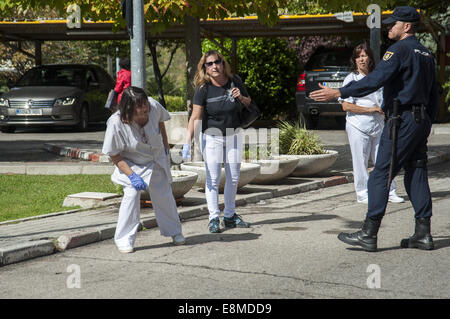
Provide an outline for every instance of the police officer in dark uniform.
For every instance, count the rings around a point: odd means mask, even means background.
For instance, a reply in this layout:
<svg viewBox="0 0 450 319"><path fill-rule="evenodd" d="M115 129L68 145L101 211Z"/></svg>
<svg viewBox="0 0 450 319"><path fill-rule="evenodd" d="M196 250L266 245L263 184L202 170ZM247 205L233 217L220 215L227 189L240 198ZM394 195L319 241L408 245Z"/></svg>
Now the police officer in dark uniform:
<svg viewBox="0 0 450 319"><path fill-rule="evenodd" d="M393 179L403 166L405 172L404 177L404 184L415 212L415 232L411 238L401 240L401 247L430 250L434 248L433 240L430 231L430 219L432 215L432 204L427 172L427 139L437 112L439 101L434 59L431 54L414 36L420 21L420 16L415 8L408 6L401 6L396 8L391 16L382 22L388 25L388 37L396 42L389 47L375 70L361 80L353 82L339 89L332 89L320 85L321 89L310 93L310 97L317 101L327 101L340 97L345 98L351 96L362 97L384 86L384 101L381 109L389 116L381 137L376 162L368 181L368 210L362 230L351 234L342 233L337 237L346 244L362 246L365 251L377 251L377 234L387 206L389 189L387 185L391 165ZM395 98L398 102L398 131L397 148L394 154L397 161L391 164L392 145L392 108Z"/></svg>

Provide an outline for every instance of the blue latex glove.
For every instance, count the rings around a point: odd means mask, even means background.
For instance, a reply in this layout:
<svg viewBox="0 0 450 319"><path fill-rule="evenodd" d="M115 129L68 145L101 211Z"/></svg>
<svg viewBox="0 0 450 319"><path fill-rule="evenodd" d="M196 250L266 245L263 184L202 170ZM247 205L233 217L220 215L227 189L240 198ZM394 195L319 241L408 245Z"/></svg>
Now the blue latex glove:
<svg viewBox="0 0 450 319"><path fill-rule="evenodd" d="M182 159L185 160L189 160L191 159L190 144L184 144L182 150Z"/></svg>
<svg viewBox="0 0 450 319"><path fill-rule="evenodd" d="M133 187L137 190L144 190L147 188L147 184L145 182L140 176L135 173L134 173L127 177L130 179L130 180Z"/></svg>

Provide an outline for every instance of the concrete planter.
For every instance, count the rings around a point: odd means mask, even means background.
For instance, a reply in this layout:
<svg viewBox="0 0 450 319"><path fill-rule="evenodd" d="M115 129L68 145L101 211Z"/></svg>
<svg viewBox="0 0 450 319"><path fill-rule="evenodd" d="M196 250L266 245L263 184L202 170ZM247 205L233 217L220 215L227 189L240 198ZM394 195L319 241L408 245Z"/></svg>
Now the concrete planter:
<svg viewBox="0 0 450 319"><path fill-rule="evenodd" d="M168 138L168 142L173 145L180 144L184 144L185 140L187 124L188 124L188 112L169 112L171 118L168 121L164 122Z"/></svg>
<svg viewBox="0 0 450 319"><path fill-rule="evenodd" d="M282 155L280 156L275 156L269 159L255 160L251 160L250 163L255 163L261 165L261 170L259 175L254 178L251 182L251 184L276 184L282 179L286 177L290 174L295 170L299 160L298 158L289 158Z"/></svg>
<svg viewBox="0 0 450 319"><path fill-rule="evenodd" d="M291 158L295 158L299 160L297 165L294 171L289 175L292 176L299 177L315 175L330 168L335 162L338 156L338 152L333 150L326 150L326 154L310 155L283 155L283 157Z"/></svg>
<svg viewBox="0 0 450 319"><path fill-rule="evenodd" d="M172 193L175 199L179 199L183 197L194 185L198 177L197 173L194 172L184 171L171 170L172 178ZM141 191L141 200L150 201L151 199L148 191Z"/></svg>
<svg viewBox="0 0 450 319"><path fill-rule="evenodd" d="M260 173L260 165L251 163L247 163L243 162L241 165L240 176L238 184L238 189L249 183ZM206 179L206 171L204 162L188 162L180 164L181 171L189 171L194 172L198 174L198 178L196 184L197 187L203 188L205 187ZM225 182L225 170L226 169L222 168L219 187L219 192L223 193Z"/></svg>

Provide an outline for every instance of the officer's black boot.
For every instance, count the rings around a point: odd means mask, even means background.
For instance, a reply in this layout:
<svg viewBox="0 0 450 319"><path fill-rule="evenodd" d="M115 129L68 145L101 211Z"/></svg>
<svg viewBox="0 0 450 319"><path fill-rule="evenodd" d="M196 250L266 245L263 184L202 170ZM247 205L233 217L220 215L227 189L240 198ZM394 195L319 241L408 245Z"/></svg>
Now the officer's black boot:
<svg viewBox="0 0 450 319"><path fill-rule="evenodd" d="M416 218L415 225L415 232L413 236L409 238L401 240L401 248L416 248L424 250L430 250L434 249L433 239L430 232L430 218Z"/></svg>
<svg viewBox="0 0 450 319"><path fill-rule="evenodd" d="M374 220L368 217L367 217L361 230L357 232L349 234L347 233L340 233L337 238L347 244L354 245L358 245L362 247L365 251L375 252L377 249L377 234L382 220Z"/></svg>

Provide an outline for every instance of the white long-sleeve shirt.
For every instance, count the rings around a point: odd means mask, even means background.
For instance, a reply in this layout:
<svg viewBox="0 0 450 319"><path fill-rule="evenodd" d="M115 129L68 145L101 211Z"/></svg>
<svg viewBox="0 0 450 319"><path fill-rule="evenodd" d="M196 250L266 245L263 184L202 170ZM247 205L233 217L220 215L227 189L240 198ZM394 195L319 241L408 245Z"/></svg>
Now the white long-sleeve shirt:
<svg viewBox="0 0 450 319"><path fill-rule="evenodd" d="M142 177L148 185L156 162L166 173L169 183L172 181L168 157L165 151L161 133L159 127L159 123L170 119L169 113L153 98L149 97L150 107L149 120L142 129L137 123L126 124L121 122L120 117L120 111L115 112L108 120L102 151L106 155L112 156L120 154L134 172ZM116 166L111 178L114 183L126 186L132 186L129 178Z"/></svg>
<svg viewBox="0 0 450 319"><path fill-rule="evenodd" d="M384 117L382 114L378 113L356 114L351 112L347 112L346 119L348 123L349 123L364 133L371 135L375 135L380 133L383 129L384 125ZM383 88L380 89L370 94L363 97L350 97L343 99L339 97L339 103L346 102L357 105L363 107L368 107L381 106L383 101ZM363 78L365 76L360 73L356 74L351 71L343 81L343 87L347 84L352 81L357 81Z"/></svg>

